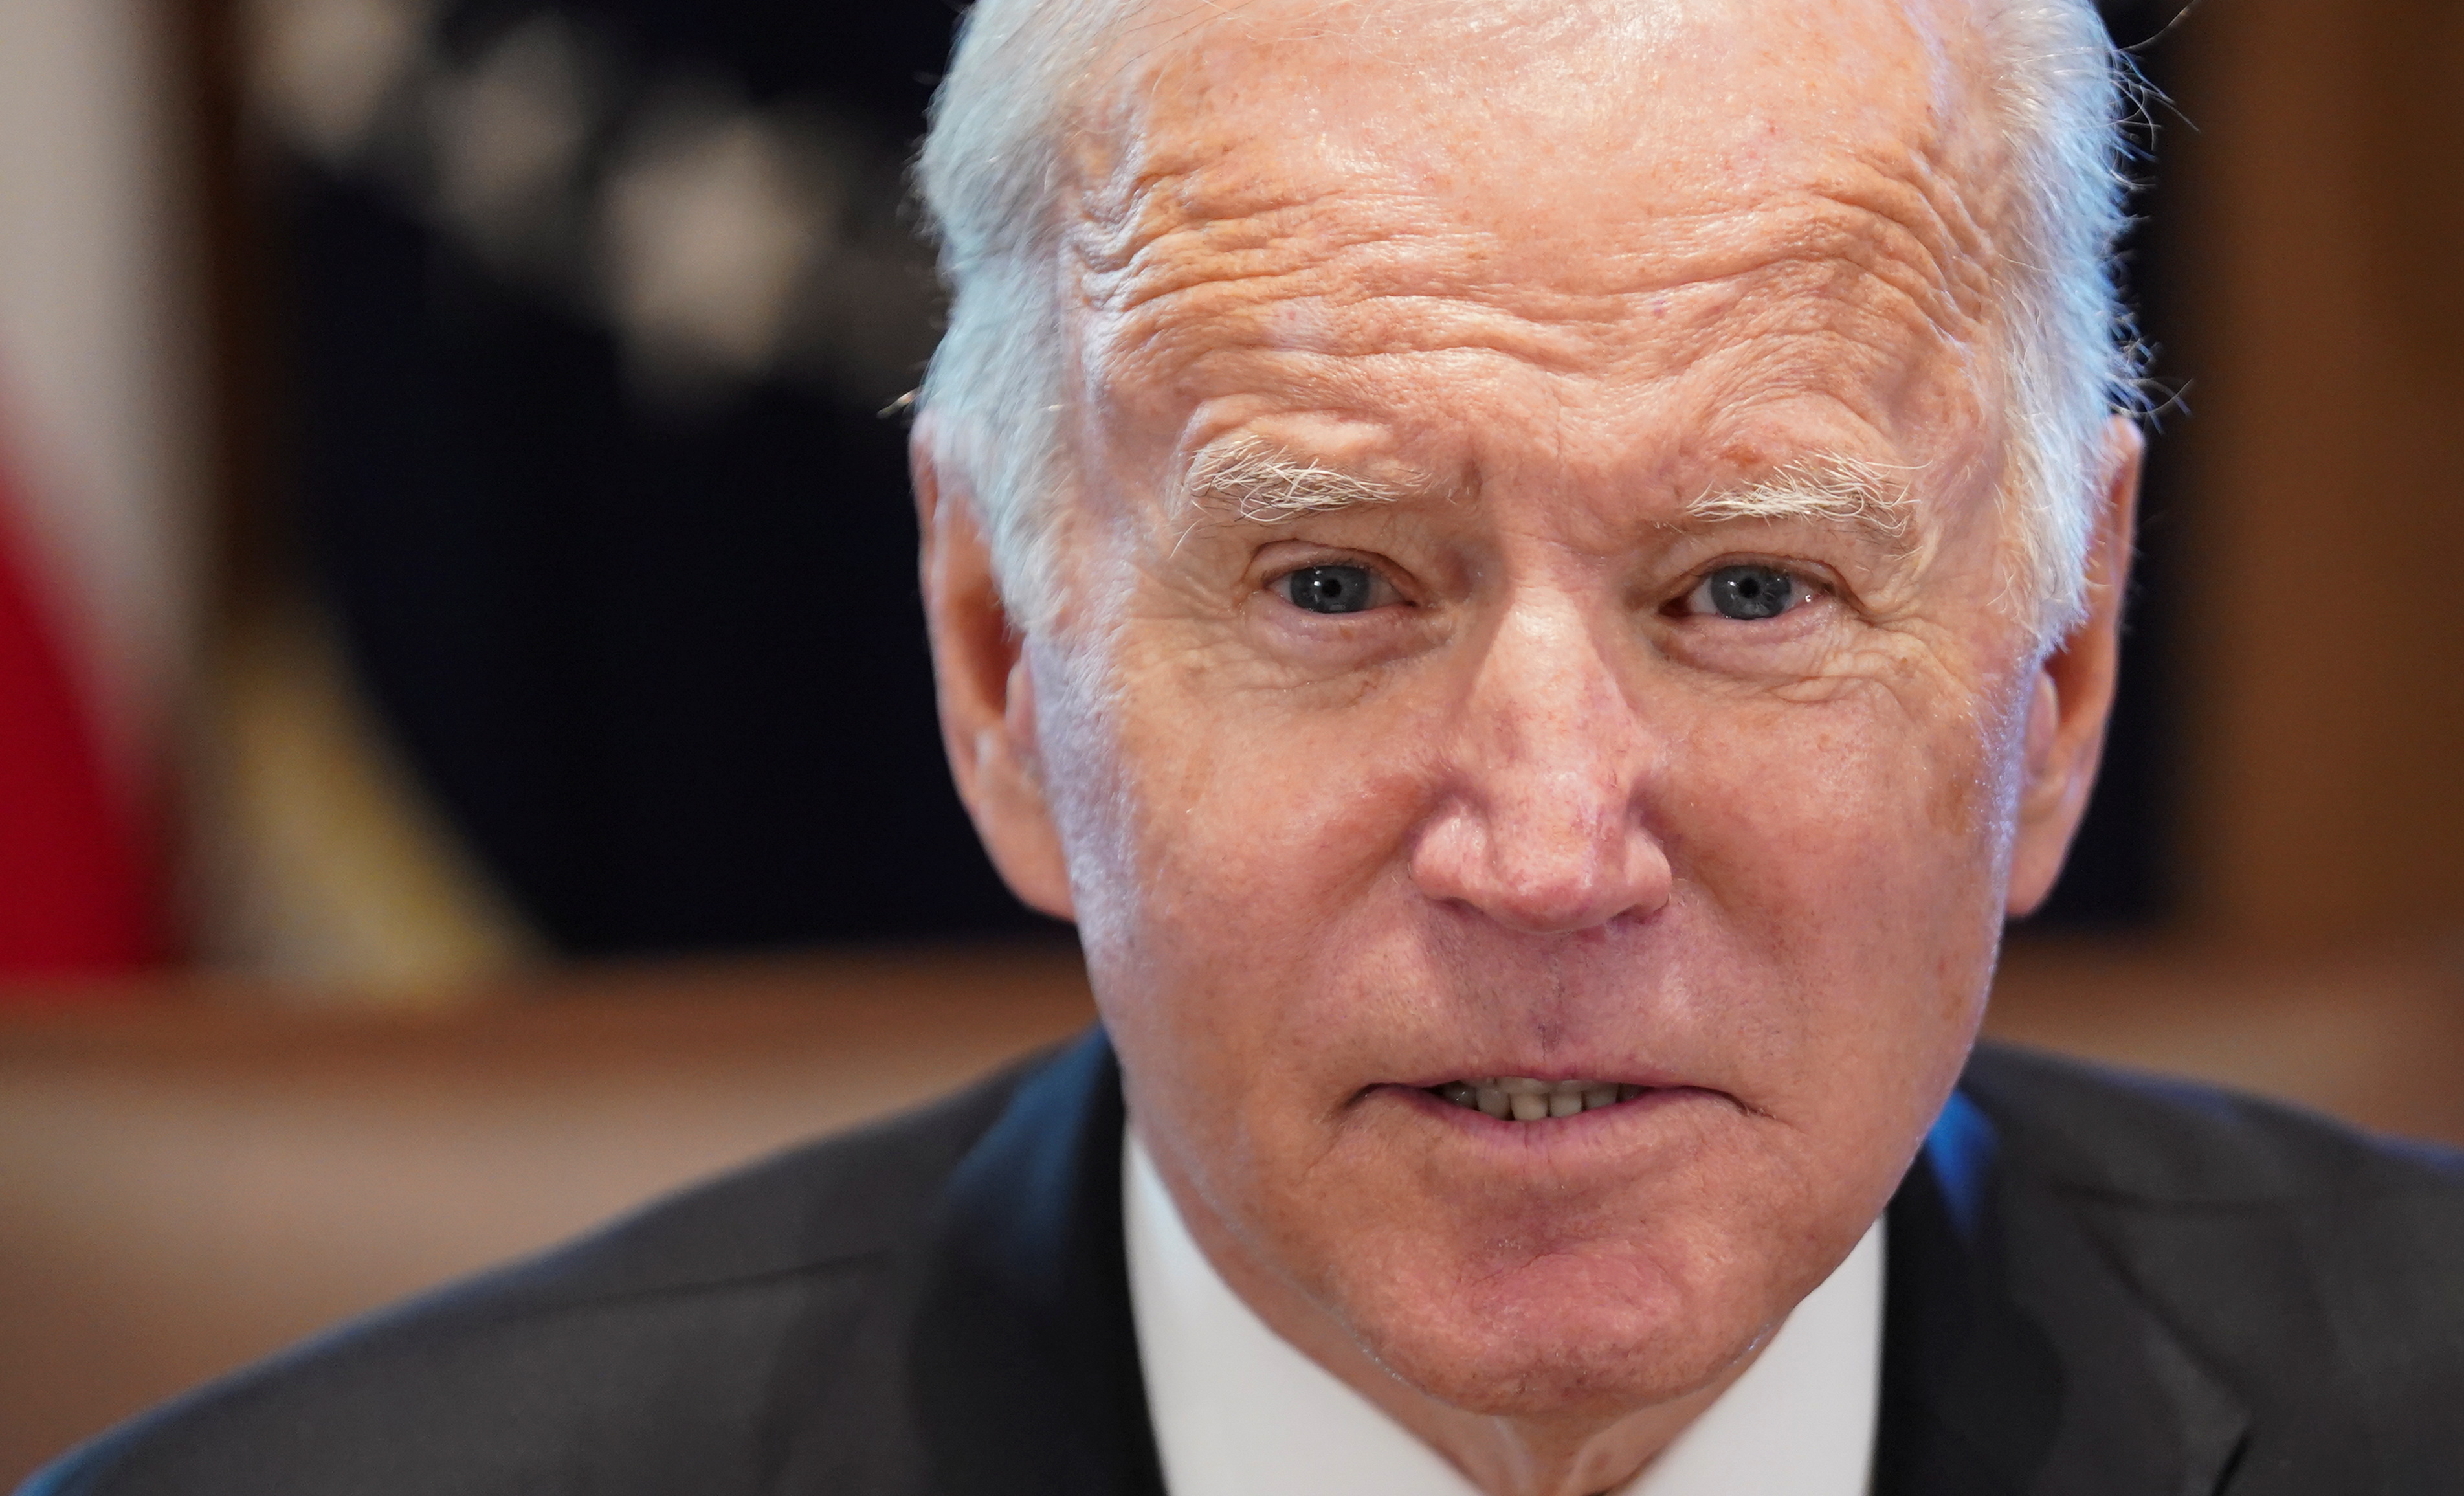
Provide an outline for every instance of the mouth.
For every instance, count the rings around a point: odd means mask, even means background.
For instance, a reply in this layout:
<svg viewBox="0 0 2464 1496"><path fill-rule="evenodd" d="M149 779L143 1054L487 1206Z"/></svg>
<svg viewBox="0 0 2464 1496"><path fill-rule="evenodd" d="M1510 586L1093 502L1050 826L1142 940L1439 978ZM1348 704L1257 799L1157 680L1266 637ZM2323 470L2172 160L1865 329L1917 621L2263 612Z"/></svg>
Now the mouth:
<svg viewBox="0 0 2464 1496"><path fill-rule="evenodd" d="M1631 1101L1654 1088L1610 1081L1573 1079L1551 1082L1514 1075L1453 1081L1425 1089L1427 1094L1453 1105L1481 1112L1495 1119L1526 1123L1568 1117Z"/></svg>

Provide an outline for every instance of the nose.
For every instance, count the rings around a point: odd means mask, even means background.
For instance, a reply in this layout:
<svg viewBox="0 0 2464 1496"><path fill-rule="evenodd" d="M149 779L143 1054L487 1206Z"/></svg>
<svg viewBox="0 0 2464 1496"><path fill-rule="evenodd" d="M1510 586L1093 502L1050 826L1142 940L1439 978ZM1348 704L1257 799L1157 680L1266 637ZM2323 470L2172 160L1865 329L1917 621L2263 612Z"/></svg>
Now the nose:
<svg viewBox="0 0 2464 1496"><path fill-rule="evenodd" d="M1667 904L1672 874L1664 848L1645 823L1644 804L1660 744L1619 683L1611 638L1603 639L1573 606L1531 601L1509 609L1480 656L1455 726L1442 793L1411 849L1411 875L1423 895L1472 908L1508 929L1535 935L1563 935L1649 915Z"/></svg>

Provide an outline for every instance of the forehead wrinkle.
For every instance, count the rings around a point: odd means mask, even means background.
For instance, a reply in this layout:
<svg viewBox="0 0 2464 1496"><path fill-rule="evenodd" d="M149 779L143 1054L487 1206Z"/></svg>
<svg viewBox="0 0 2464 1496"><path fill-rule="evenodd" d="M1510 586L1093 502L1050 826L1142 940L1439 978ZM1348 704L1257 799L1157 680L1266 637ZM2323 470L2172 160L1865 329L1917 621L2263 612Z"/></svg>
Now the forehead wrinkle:
<svg viewBox="0 0 2464 1496"><path fill-rule="evenodd" d="M1143 224L1133 237L1104 244L1086 232L1072 239L1089 306L1117 314L1217 282L1325 275L1338 284L1410 270L1464 297L1504 303L1536 296L1609 297L1734 276L1764 261L1839 260L1865 269L1928 304L1936 325L1973 320L1989 288L1987 272L1975 254L1945 252L1945 227L1931 223L1925 194L1915 186L1859 173L1860 178L1804 187L1765 203L1655 212L1646 231L1609 244L1587 232L1577 257L1551 240L1509 240L1485 223L1446 221L1426 200L1368 188L1299 195L1232 218L1191 216ZM1517 260L1545 258L1556 273L1548 280L1505 272ZM1397 214L1406 203L1424 210Z"/></svg>
<svg viewBox="0 0 2464 1496"><path fill-rule="evenodd" d="M1780 210L1803 213L1805 251L1797 258L1842 262L1891 287L1919 313L1946 343L1971 342L1992 316L1991 278L1982 233L1963 210L1948 221L1941 215L1944 206L1923 182L1870 169L1808 188L1801 200Z"/></svg>
<svg viewBox="0 0 2464 1496"><path fill-rule="evenodd" d="M1113 325L1115 344L1195 357L1228 344L1341 355L1488 349L1552 369L1573 369L1597 341L1614 341L1671 297L1727 289L1737 304L1763 313L1795 304L1817 321L1870 322L1891 301L1949 346L1970 345L1982 330L1987 273L1969 254L1940 255L1933 235L1906 224L1926 200L1915 187L1869 182L1734 212L1712 210L1657 220L1649 243L1564 256L1547 278L1514 273L1511 261L1530 256L1477 227L1447 233L1372 231L1367 215L1290 204L1270 222L1206 223L1163 229L1109 274L1089 275L1085 309ZM1294 302L1316 302L1322 315L1295 322L1284 309ZM1841 272L1872 296L1842 290ZM1671 335L1664 342L1674 352L1686 340Z"/></svg>
<svg viewBox="0 0 2464 1496"><path fill-rule="evenodd" d="M1789 392L1889 398L1924 367L1910 363L1904 339L1913 328L1940 337L1897 284L1849 264L1859 292L1802 293L1841 278L1841 262L1785 260L1752 266L1726 278L1613 295L1584 296L1519 288L1514 306L1425 294L1356 295L1338 303L1301 284L1193 288L1113 319L1094 340L1111 351L1090 369L1097 386L1135 399L1172 389L1196 395L1252 386L1262 380L1298 395L1379 407L1435 380L1494 378L1462 360L1502 359L1529 373L1606 387L1639 381L1649 385L1697 369L1748 398ZM1317 299L1320 315L1295 322L1280 302Z"/></svg>
<svg viewBox="0 0 2464 1496"><path fill-rule="evenodd" d="M1216 258L1253 259L1269 266L1303 264L1321 245L1345 246L1339 216L1319 211L1331 203L1350 209L1354 219L1394 204L1398 199L1368 183L1337 183L1308 191L1295 183L1260 181L1252 174L1231 184L1218 181L1238 151L1228 146L1213 162L1123 170L1117 180L1086 186L1080 192L1066 242L1083 279L1096 285L1158 281L1167 289L1189 267ZM1364 231L1352 239L1380 237Z"/></svg>
<svg viewBox="0 0 2464 1496"><path fill-rule="evenodd" d="M1251 56L1210 67L1200 48L1160 48L1144 54L1141 83L1091 99L1074 138L1071 241L1089 304L1119 312L1202 283L1295 274L1370 241L1448 240L1478 236L1485 226L1451 220L1444 198L1482 175L1398 166L1385 148L1420 132L1408 119L1383 117L1363 136L1357 121L1328 131L1317 84L1286 55ZM1925 107L1855 128L1772 187L1774 199L1716 205L1699 217L1734 220L1796 204L1814 222L1801 228L1843 247L1862 236L1876 247L1852 258L1889 270L1945 335L1982 321L1991 303L1992 241L1983 223L2008 216L1995 189L2007 145L1999 131L1975 124L1996 113L1950 38L1912 26ZM1656 205L1647 219L1650 239L1615 259L1668 244L1686 209ZM1207 2L1181 12L1198 24L1240 16L1243 7ZM1551 268L1599 255L1595 224L1584 224L1579 256L1551 255ZM1263 100L1274 124L1231 131L1226 122L1257 118ZM1608 156L1650 156L1650 140L1639 137ZM1404 112L1434 123L1442 114L1425 106ZM1456 162L1478 160L1478 142Z"/></svg>

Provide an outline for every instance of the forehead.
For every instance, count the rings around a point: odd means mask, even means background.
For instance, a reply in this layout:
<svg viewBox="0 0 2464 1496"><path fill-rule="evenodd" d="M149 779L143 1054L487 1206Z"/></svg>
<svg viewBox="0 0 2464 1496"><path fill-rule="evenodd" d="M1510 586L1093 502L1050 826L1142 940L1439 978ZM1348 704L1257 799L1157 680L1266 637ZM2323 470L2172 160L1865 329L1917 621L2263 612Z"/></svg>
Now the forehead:
<svg viewBox="0 0 2464 1496"><path fill-rule="evenodd" d="M1069 238L1089 344L1150 405L1203 398L1272 378L1362 391L1384 382L1427 387L1432 361L1501 363L1578 385L1636 389L1680 372L1739 363L1735 383L1774 389L1772 361L1815 357L1835 384L1887 406L1929 355L1967 349L1987 332L1995 205L1975 187L2000 179L1986 50L1971 26L1895 4L1437 4L1262 5L1152 17L1086 99Z"/></svg>

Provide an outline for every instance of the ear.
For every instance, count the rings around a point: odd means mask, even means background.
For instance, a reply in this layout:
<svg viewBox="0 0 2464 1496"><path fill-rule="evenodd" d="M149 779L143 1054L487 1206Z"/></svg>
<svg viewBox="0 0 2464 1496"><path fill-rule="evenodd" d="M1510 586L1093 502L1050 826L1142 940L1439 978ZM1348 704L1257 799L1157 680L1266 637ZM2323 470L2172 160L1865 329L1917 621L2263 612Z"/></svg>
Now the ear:
<svg viewBox="0 0 2464 1496"><path fill-rule="evenodd" d="M944 744L957 790L995 866L1017 897L1043 913L1067 920L1073 916L1067 867L1043 784L1032 674L1001 599L972 493L936 450L937 424L929 410L918 417L909 446L920 539L919 566Z"/></svg>
<svg viewBox="0 0 2464 1496"><path fill-rule="evenodd" d="M2050 893L2084 811L2095 781L2115 693L2121 631L2134 537L2136 509L2145 441L2135 421L2117 416L2109 428L2107 476L2087 563L2089 615L2045 658L2034 683L2025 730L2025 762L2006 910L2014 918L2032 912Z"/></svg>

